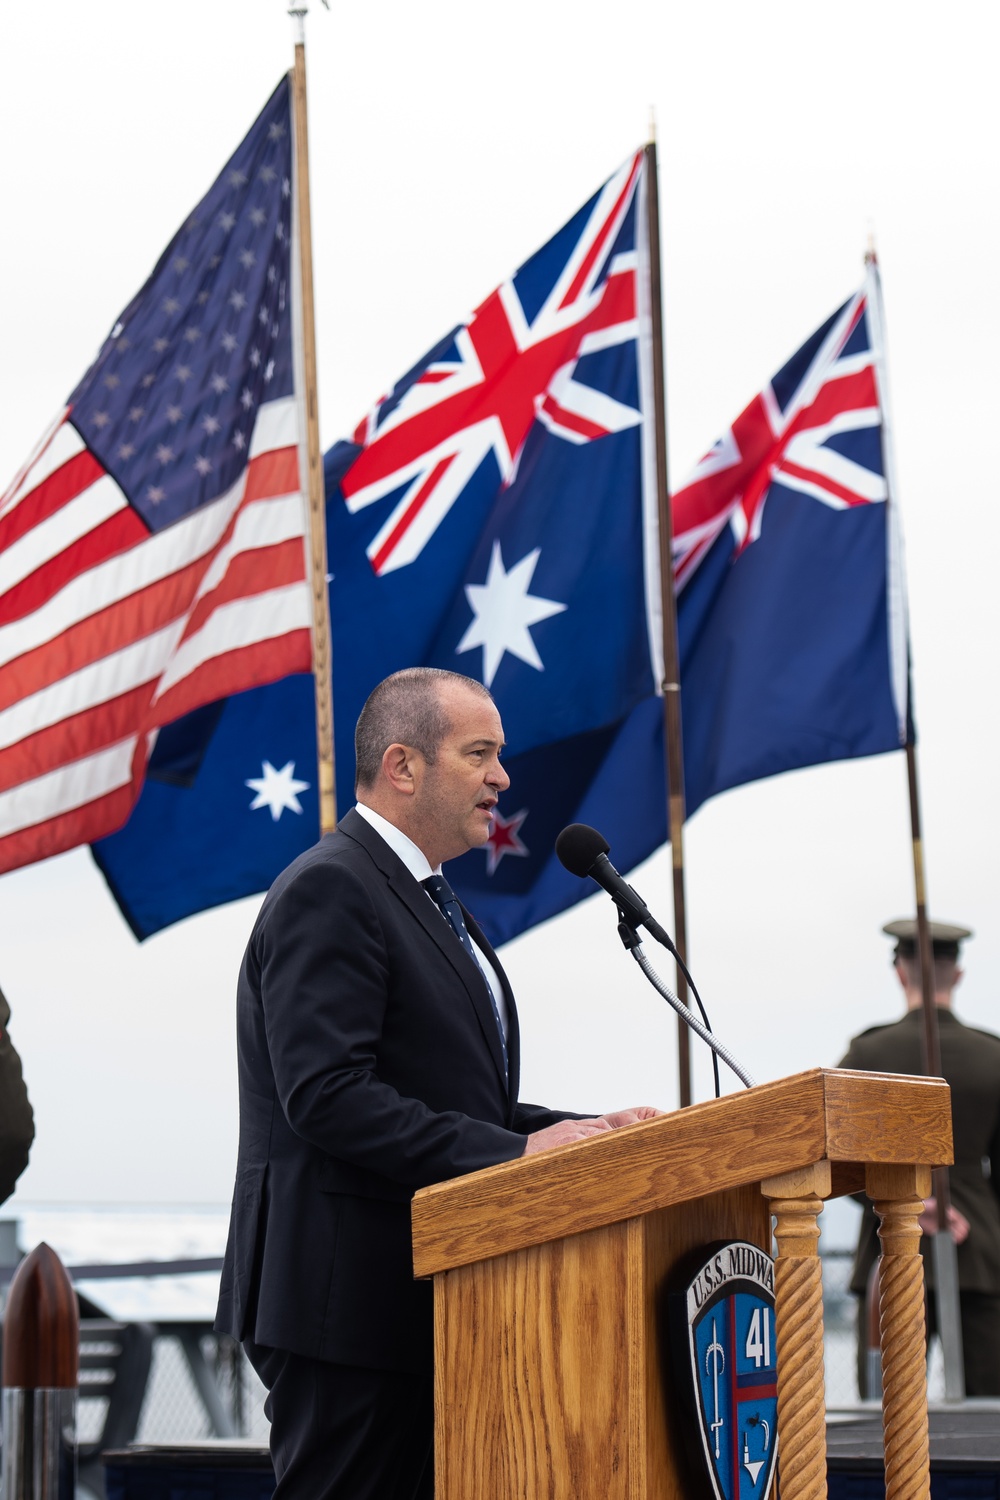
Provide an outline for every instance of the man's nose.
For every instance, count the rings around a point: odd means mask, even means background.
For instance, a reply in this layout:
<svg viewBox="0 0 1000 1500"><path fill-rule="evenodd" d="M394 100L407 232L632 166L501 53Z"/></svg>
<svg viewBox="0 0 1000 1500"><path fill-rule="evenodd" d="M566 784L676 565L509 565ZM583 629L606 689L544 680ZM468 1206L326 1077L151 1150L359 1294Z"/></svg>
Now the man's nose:
<svg viewBox="0 0 1000 1500"><path fill-rule="evenodd" d="M490 785L495 787L500 791L506 790L510 784L510 779L501 763L496 761L487 776L487 780Z"/></svg>

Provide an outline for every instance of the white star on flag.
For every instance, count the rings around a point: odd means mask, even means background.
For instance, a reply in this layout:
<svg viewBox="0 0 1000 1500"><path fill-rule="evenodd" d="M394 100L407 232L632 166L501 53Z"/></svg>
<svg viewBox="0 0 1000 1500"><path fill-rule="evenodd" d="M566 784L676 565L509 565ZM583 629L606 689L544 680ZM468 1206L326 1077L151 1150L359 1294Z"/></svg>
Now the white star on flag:
<svg viewBox="0 0 1000 1500"><path fill-rule="evenodd" d="M244 784L256 792L257 796L250 805L250 810L256 810L265 806L269 808L273 820L277 821L286 808L299 814L303 811L296 794L309 788L310 783L294 779L295 762L290 761L278 772L268 760L262 762L262 778L247 779Z"/></svg>
<svg viewBox="0 0 1000 1500"><path fill-rule="evenodd" d="M494 540L486 585L466 585L465 592L474 617L456 649L456 655L481 644L484 652L483 683L490 686L505 653L510 653L540 671L545 669L528 627L567 609L563 603L531 595L528 591L541 550L536 548L507 572L504 567L499 540Z"/></svg>

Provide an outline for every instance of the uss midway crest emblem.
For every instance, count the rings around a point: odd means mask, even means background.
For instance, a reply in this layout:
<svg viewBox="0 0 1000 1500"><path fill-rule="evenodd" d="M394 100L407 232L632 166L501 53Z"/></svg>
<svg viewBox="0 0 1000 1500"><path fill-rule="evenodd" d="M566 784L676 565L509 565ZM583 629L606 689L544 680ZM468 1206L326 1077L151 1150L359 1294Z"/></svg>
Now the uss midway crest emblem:
<svg viewBox="0 0 1000 1500"><path fill-rule="evenodd" d="M715 1500L767 1500L772 1487L777 1449L776 1416L776 1359L774 1302L774 1264L771 1256L748 1242L733 1242L704 1248L695 1263L696 1273L670 1299L674 1368L696 1420L686 1424L690 1447L701 1450L696 1462L708 1475Z"/></svg>

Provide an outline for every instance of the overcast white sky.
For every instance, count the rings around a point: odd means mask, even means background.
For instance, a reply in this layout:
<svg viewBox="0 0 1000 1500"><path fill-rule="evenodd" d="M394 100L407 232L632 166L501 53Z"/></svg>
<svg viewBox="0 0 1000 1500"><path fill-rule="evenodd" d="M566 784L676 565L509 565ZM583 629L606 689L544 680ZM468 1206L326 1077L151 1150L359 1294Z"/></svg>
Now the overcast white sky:
<svg viewBox="0 0 1000 1500"><path fill-rule="evenodd" d="M883 274L901 506L906 542L931 913L975 927L959 1011L974 1023L1000 1029L996 677L998 484L992 449L1000 391L997 9L985 1L841 0L837 3L623 0L616 4L384 0L379 6L334 3L309 15L309 88L322 446L347 433L380 392L552 233L645 138L651 104L657 115L661 165L671 478L676 483L797 345L859 284L868 232L875 232ZM0 285L3 289L0 488L20 466L180 222L214 178L293 58L284 0L52 1L0 14ZM138 947L84 850L0 878L0 970L38 1119L33 1160L7 1213L28 1202L224 1202L230 1195L237 1129L232 1001L238 964L258 903L251 900L192 920ZM784 776L716 798L690 822L687 836L690 960L717 1031L760 1081L838 1060L851 1033L899 1008L881 923L913 909L904 761L894 756ZM603 895L505 949L523 1020L525 1098L586 1108L677 1101L675 1022L619 947L611 905ZM669 926L669 862L661 852L633 880ZM708 1096L709 1066L699 1057L695 1096Z"/></svg>

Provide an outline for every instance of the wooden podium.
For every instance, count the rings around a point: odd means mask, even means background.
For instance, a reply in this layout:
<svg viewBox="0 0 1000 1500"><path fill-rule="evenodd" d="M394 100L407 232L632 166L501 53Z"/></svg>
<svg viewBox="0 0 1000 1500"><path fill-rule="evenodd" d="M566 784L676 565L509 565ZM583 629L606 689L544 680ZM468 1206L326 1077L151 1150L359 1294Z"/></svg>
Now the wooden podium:
<svg viewBox="0 0 1000 1500"><path fill-rule="evenodd" d="M825 1410L818 1216L827 1197L865 1190L875 1201L883 1247L881 1305L887 1500L929 1498L922 1261L917 1220L933 1167L952 1161L950 1093L942 1079L818 1069L422 1190L413 1202L414 1274L435 1279L435 1500L682 1500L689 1491L688 1471L677 1448L673 1394L662 1335L662 1291L680 1257L716 1239L744 1239L770 1251L775 1219L780 1500L826 1496Z"/></svg>

